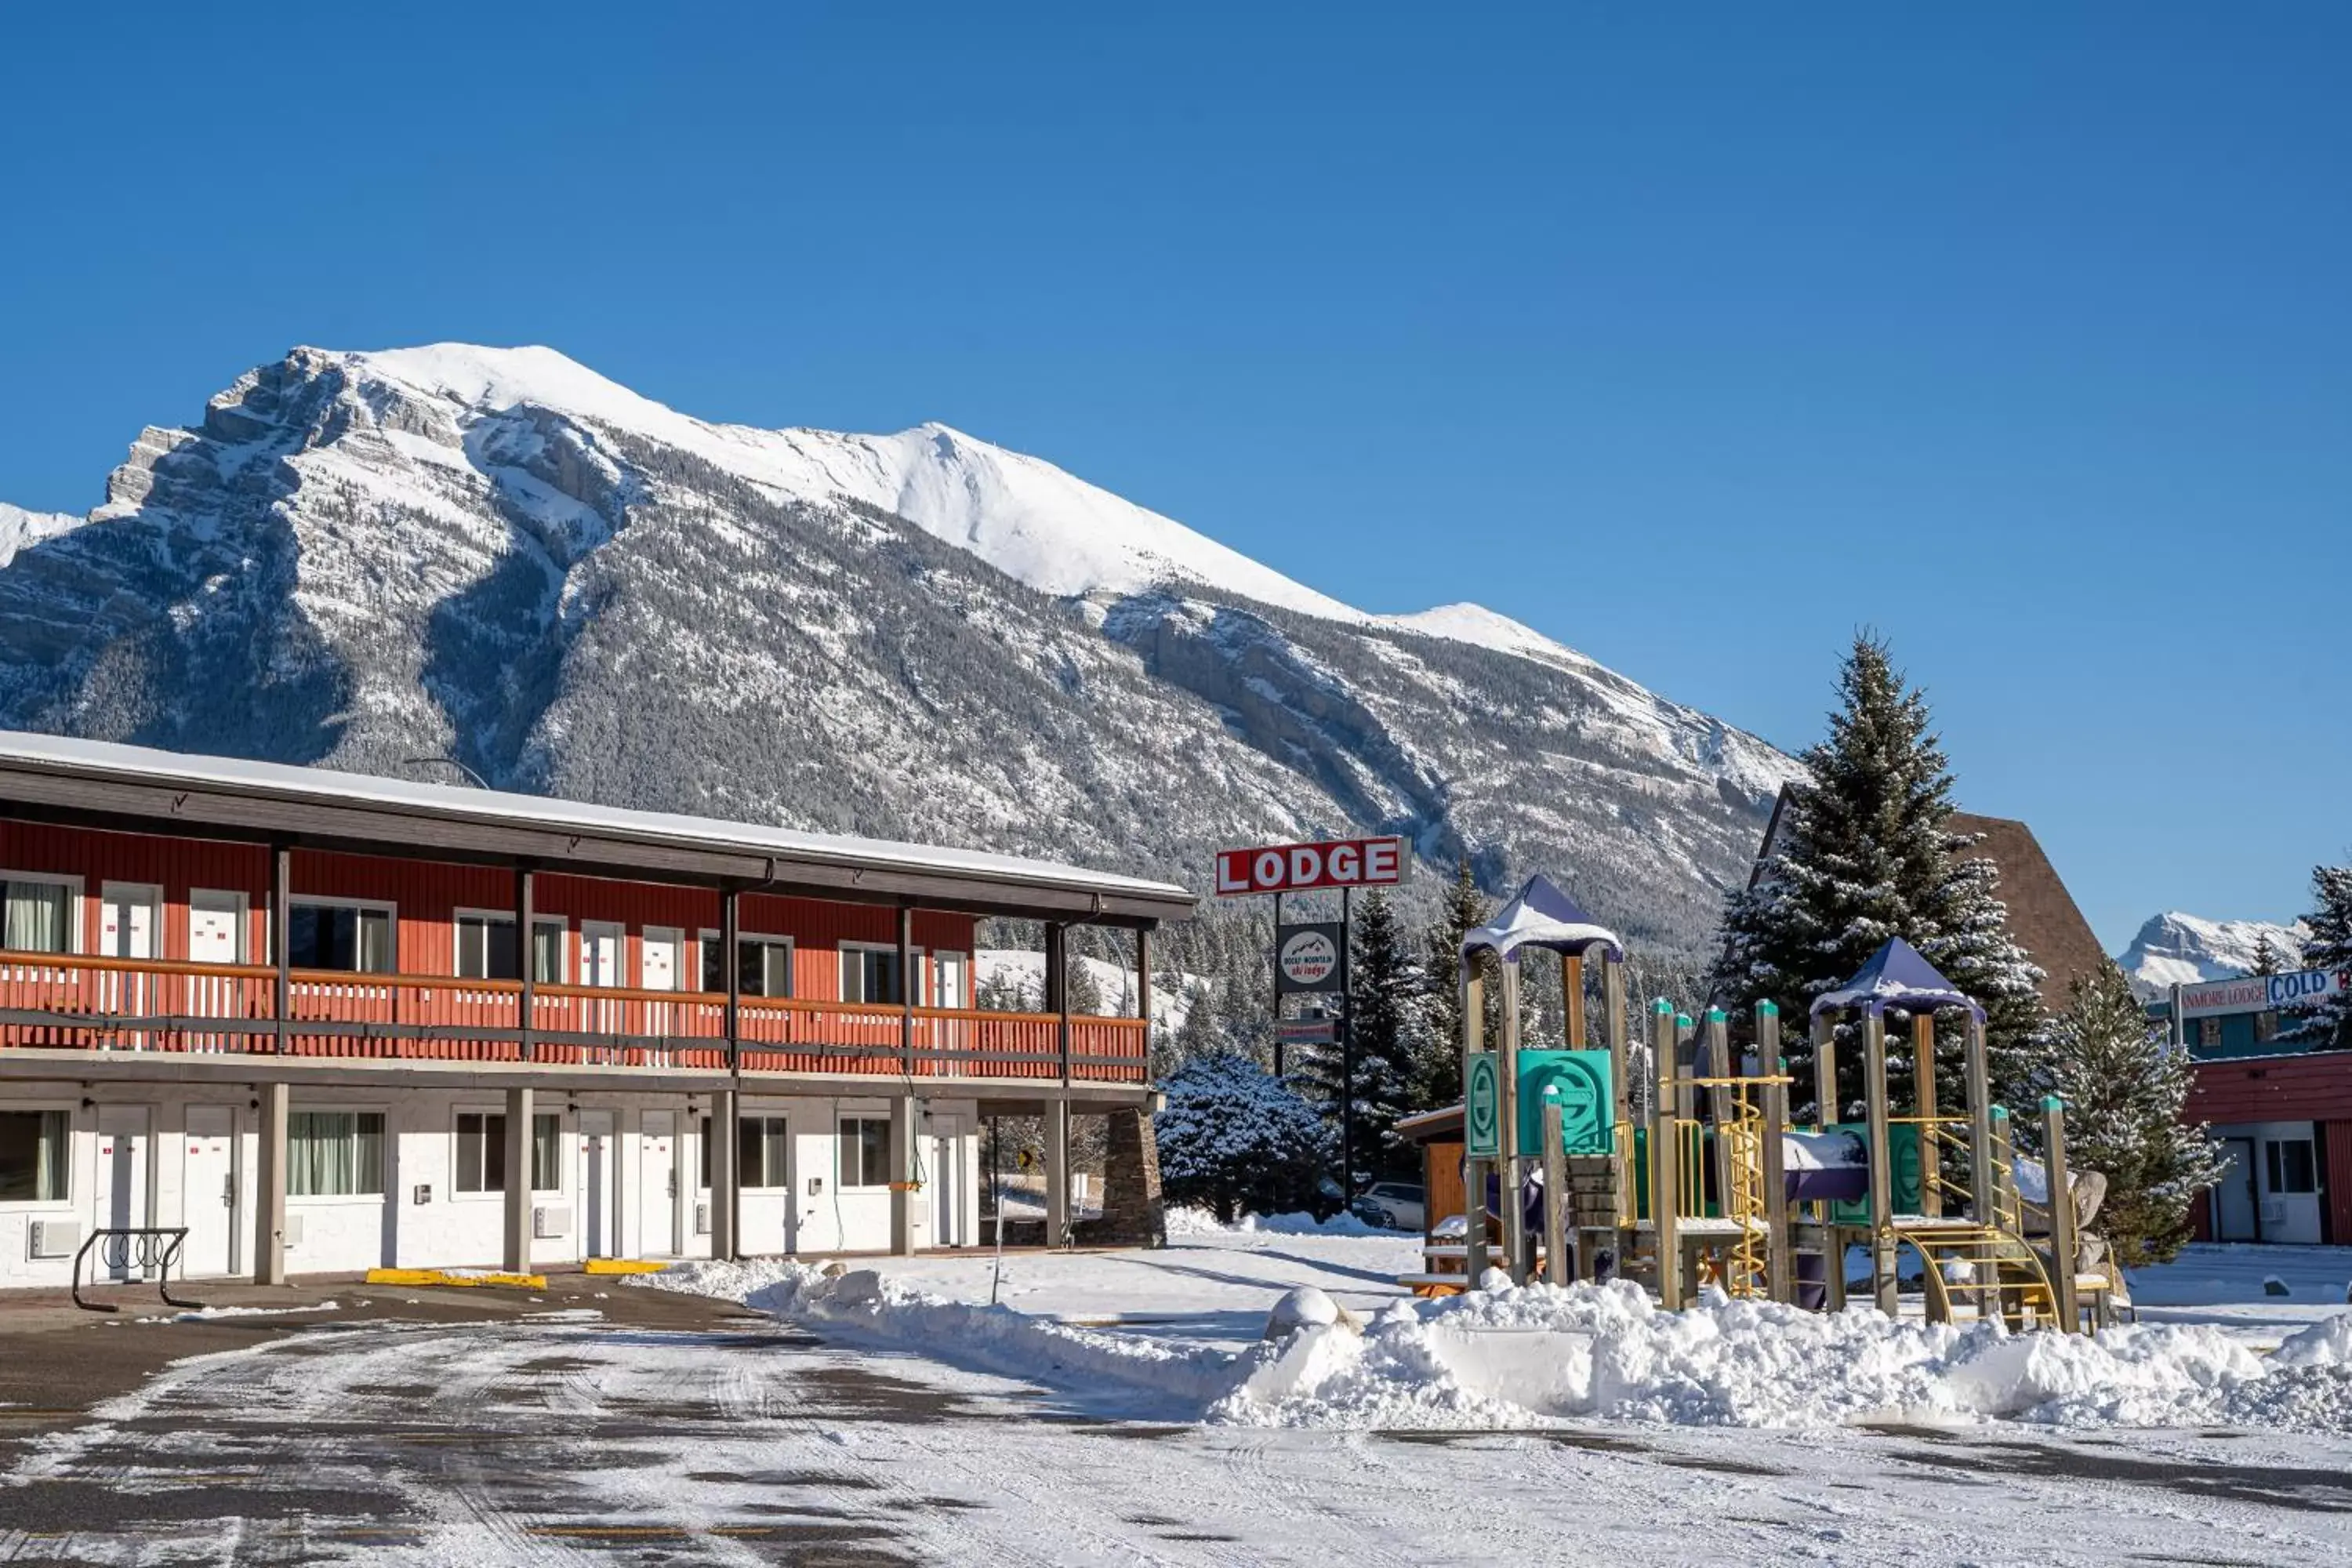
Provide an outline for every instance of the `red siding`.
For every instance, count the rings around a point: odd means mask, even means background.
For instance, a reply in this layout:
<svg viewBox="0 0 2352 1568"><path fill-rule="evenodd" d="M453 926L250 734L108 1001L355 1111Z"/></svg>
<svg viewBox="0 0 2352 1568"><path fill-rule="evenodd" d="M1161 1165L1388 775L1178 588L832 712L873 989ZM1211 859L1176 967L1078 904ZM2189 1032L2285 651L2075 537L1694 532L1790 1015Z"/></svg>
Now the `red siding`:
<svg viewBox="0 0 2352 1568"><path fill-rule="evenodd" d="M2352 1121L2330 1121L2318 1129L2324 1146L2323 1159L2326 1186L2326 1241L2334 1244L2352 1243Z"/></svg>
<svg viewBox="0 0 2352 1568"><path fill-rule="evenodd" d="M2187 1120L2225 1125L2270 1121L2352 1121L2352 1053L2315 1053L2306 1055L2217 1060L2199 1064L2186 1112Z"/></svg>
<svg viewBox="0 0 2352 1568"><path fill-rule="evenodd" d="M98 896L109 880L162 887L164 902L162 958L184 959L187 952L187 901L191 888L245 892L251 910L267 909L271 865L268 849L254 846L0 821L0 871L47 872L82 879L82 952L96 952L100 940ZM267 956L263 921L247 921L248 957L259 963Z"/></svg>

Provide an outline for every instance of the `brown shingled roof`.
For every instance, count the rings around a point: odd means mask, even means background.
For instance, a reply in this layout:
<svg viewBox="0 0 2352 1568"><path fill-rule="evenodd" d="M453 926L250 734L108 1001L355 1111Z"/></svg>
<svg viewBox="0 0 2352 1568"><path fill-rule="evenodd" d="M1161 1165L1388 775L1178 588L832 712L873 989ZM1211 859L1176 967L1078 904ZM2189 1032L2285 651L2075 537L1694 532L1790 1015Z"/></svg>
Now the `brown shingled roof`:
<svg viewBox="0 0 2352 1568"><path fill-rule="evenodd" d="M1948 824L1952 832L1981 836L1969 855L1991 860L2000 873L1999 897L2007 905L2009 933L2047 974L2040 988L2044 1005L2053 1010L2065 1006L2070 982L2095 973L2107 956L2029 826L2024 822L1955 812Z"/></svg>

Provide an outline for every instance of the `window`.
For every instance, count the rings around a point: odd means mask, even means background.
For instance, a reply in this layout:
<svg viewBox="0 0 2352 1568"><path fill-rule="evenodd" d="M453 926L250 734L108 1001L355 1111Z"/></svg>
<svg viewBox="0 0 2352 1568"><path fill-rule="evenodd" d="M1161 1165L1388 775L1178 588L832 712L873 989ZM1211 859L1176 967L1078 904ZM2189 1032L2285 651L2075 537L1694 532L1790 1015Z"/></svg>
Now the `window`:
<svg viewBox="0 0 2352 1568"><path fill-rule="evenodd" d="M294 1196L380 1195L383 1190L384 1115L381 1112L328 1111L291 1111L289 1116L288 1194Z"/></svg>
<svg viewBox="0 0 2352 1568"><path fill-rule="evenodd" d="M2274 1194L2307 1194L2316 1192L2316 1173L2314 1143L2310 1139L2270 1140L2266 1144L2268 1191Z"/></svg>
<svg viewBox="0 0 2352 1568"><path fill-rule="evenodd" d="M2279 1015L2275 1010L2263 1010L2254 1015L2254 1039L2259 1044L2273 1042L2278 1035Z"/></svg>
<svg viewBox="0 0 2352 1568"><path fill-rule="evenodd" d="M5 897L5 915L0 918L0 945L16 952L63 953L74 951L75 884L62 880L37 879L14 876L0 883L0 897Z"/></svg>
<svg viewBox="0 0 2352 1568"><path fill-rule="evenodd" d="M838 1148L840 1165L837 1181L845 1188L887 1186L892 1178L889 1167L889 1124L886 1118L843 1118L839 1124Z"/></svg>
<svg viewBox="0 0 2352 1568"><path fill-rule="evenodd" d="M842 952L843 970L842 998L845 1002L898 1005L902 997L898 949L892 948L844 946Z"/></svg>
<svg viewBox="0 0 2352 1568"><path fill-rule="evenodd" d="M2198 1019L2195 1044L2202 1048L2218 1049L2223 1043L2222 1020L2219 1016Z"/></svg>
<svg viewBox="0 0 2352 1568"><path fill-rule="evenodd" d="M69 1115L63 1110L0 1111L0 1202L44 1202L68 1198Z"/></svg>
<svg viewBox="0 0 2352 1568"><path fill-rule="evenodd" d="M786 1119L779 1117L741 1117L739 1121L739 1184L742 1189L782 1188L788 1184Z"/></svg>
<svg viewBox="0 0 2352 1568"><path fill-rule="evenodd" d="M289 954L291 966L300 969L388 973L394 971L394 915L389 908L331 903L297 901L291 909L289 924Z"/></svg>
<svg viewBox="0 0 2352 1568"><path fill-rule="evenodd" d="M506 1116L502 1113L461 1112L457 1116L455 1189L460 1193L504 1192L506 1184ZM532 1190L541 1193L562 1189L562 1135L561 1113L534 1113L530 1160Z"/></svg>
<svg viewBox="0 0 2352 1568"><path fill-rule="evenodd" d="M741 995L786 998L793 994L792 973L793 945L789 939L746 936L739 938L738 981ZM707 993L722 993L726 987L721 963L722 942L716 933L705 931L699 943L701 957L701 989Z"/></svg>
<svg viewBox="0 0 2352 1568"><path fill-rule="evenodd" d="M488 913L459 913L456 919L457 974L461 978L520 980L514 944L515 923L511 916ZM563 983L563 942L566 928L562 920L534 917L533 980L540 984Z"/></svg>

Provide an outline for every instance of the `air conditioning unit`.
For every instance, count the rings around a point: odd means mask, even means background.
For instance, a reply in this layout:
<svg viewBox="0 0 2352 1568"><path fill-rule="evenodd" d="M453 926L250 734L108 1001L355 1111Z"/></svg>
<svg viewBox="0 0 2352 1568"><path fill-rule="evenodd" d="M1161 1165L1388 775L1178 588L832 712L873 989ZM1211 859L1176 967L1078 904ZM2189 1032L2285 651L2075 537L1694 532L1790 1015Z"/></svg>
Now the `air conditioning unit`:
<svg viewBox="0 0 2352 1568"><path fill-rule="evenodd" d="M71 1257L81 1245L81 1226L79 1219L35 1219L29 1222L29 1256L33 1258L52 1258Z"/></svg>
<svg viewBox="0 0 2352 1568"><path fill-rule="evenodd" d="M709 1205L706 1203L698 1203L695 1205L693 1228L696 1235L707 1235L710 1233L710 1211Z"/></svg>
<svg viewBox="0 0 2352 1568"><path fill-rule="evenodd" d="M284 1246L289 1250L303 1245L305 1231L305 1216L299 1212L287 1214L283 1222Z"/></svg>
<svg viewBox="0 0 2352 1568"><path fill-rule="evenodd" d="M562 1237L570 1234L572 1222L572 1212L569 1206L542 1205L532 1208L532 1234L535 1238Z"/></svg>

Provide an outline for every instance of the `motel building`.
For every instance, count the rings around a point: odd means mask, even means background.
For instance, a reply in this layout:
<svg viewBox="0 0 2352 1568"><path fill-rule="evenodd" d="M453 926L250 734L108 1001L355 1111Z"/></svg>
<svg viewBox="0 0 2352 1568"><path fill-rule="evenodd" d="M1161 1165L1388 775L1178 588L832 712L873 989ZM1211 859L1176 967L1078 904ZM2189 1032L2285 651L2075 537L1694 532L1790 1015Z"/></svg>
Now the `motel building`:
<svg viewBox="0 0 2352 1568"><path fill-rule="evenodd" d="M101 1228L185 1227L178 1276L284 1278L384 1267L562 1268L586 1259L890 1251L979 1244L979 1131L992 1115L1045 1118L1047 1237L1067 1233L1069 1117L1109 1116L1115 1189L1121 1146L1148 1172L1149 932L1192 911L1181 888L1049 863L44 736L0 732L0 1287L63 1287L81 1245ZM976 925L992 915L1045 922L1048 1012L999 1015L972 1007ZM1081 922L1132 932L1138 1017L1073 1016L1066 1011L1066 931ZM138 1274L136 1257L102 1243L83 1276Z"/></svg>
<svg viewBox="0 0 2352 1568"><path fill-rule="evenodd" d="M2168 998L2151 1006L2151 1015L2169 1022L2175 1040L2197 1063L2185 1116L2190 1123L2206 1122L2229 1156L2229 1169L2191 1214L2199 1240L2352 1245L2352 1052L2314 1051L2289 1037L2294 1023L2287 1009L2352 986L2352 975L2310 971L2173 987Z"/></svg>

